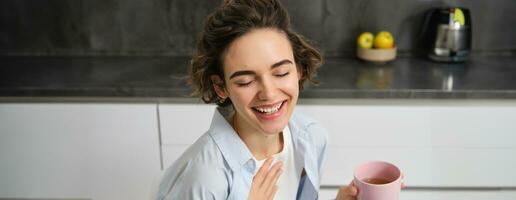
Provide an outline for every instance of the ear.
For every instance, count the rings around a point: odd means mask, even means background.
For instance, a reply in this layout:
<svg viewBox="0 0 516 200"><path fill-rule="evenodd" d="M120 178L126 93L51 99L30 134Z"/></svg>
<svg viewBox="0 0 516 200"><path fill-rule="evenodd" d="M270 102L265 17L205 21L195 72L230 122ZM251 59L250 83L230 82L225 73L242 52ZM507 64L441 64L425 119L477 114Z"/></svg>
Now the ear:
<svg viewBox="0 0 516 200"><path fill-rule="evenodd" d="M226 91L224 87L224 83L220 76L216 75L211 75L211 77L210 77L213 84L214 89L218 96L223 99L227 98L227 95L225 91Z"/></svg>

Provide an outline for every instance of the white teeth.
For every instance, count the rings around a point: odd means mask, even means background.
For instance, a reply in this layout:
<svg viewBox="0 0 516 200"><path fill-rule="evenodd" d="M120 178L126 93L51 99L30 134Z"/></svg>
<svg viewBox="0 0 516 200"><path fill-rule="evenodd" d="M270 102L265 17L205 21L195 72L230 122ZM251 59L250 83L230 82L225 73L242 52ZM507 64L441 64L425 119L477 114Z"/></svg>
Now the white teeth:
<svg viewBox="0 0 516 200"><path fill-rule="evenodd" d="M260 108L256 107L254 108L260 112L269 114L277 112L281 106L283 102L282 102L278 104L273 107L269 108Z"/></svg>

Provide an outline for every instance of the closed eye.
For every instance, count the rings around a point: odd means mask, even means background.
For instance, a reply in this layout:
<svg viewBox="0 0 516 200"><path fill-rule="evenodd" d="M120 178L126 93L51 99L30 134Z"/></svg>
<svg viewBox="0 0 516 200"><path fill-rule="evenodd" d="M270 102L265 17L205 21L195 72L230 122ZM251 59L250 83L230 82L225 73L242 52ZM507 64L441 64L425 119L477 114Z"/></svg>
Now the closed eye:
<svg viewBox="0 0 516 200"><path fill-rule="evenodd" d="M288 75L290 73L288 72L285 73L276 75L278 77L283 77Z"/></svg>
<svg viewBox="0 0 516 200"><path fill-rule="evenodd" d="M235 83L240 87L247 87L248 86L253 82L251 81L243 83Z"/></svg>

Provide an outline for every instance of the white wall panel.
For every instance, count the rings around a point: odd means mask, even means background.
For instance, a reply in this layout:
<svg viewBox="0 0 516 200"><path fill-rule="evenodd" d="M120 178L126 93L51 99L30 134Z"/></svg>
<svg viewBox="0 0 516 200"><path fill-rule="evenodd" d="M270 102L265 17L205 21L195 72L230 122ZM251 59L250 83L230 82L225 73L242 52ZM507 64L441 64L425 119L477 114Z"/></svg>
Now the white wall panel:
<svg viewBox="0 0 516 200"><path fill-rule="evenodd" d="M159 107L162 138L162 144L191 144L209 129L215 109L215 105L199 104L160 104Z"/></svg>
<svg viewBox="0 0 516 200"><path fill-rule="evenodd" d="M160 166L157 110L155 104L76 104L28 103L26 104L0 104L0 198L81 198L99 200L128 199L146 199L150 198L151 184L154 176L160 172Z"/></svg>
<svg viewBox="0 0 516 200"><path fill-rule="evenodd" d="M516 118L516 103L495 104L485 103L458 102L451 104L413 104L408 100L406 106L401 103L393 105L372 104L332 105L298 105L298 110L311 115L318 119L330 131L330 140L326 165L322 183L330 185L344 184L352 178L353 169L360 164L370 160L386 160L399 165L405 173L407 186L439 186L446 187L450 186L481 187L485 186L496 187L516 187L516 171L512 170L516 168Z"/></svg>

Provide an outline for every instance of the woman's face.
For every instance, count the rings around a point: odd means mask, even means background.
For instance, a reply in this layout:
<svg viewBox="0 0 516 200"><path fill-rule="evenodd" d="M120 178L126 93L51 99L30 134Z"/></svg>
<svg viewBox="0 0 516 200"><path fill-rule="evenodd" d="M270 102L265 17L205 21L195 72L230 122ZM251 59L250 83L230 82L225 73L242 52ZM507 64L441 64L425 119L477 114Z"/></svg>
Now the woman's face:
<svg viewBox="0 0 516 200"><path fill-rule="evenodd" d="M268 135L276 134L282 131L288 123L290 117L297 102L299 91L299 82L301 74L296 66L291 45L285 33L279 31L274 29L256 29L238 38L230 44L223 57L223 61L225 80L225 90L218 90L219 95L224 95L230 98L236 111L236 115L239 128Z"/></svg>

